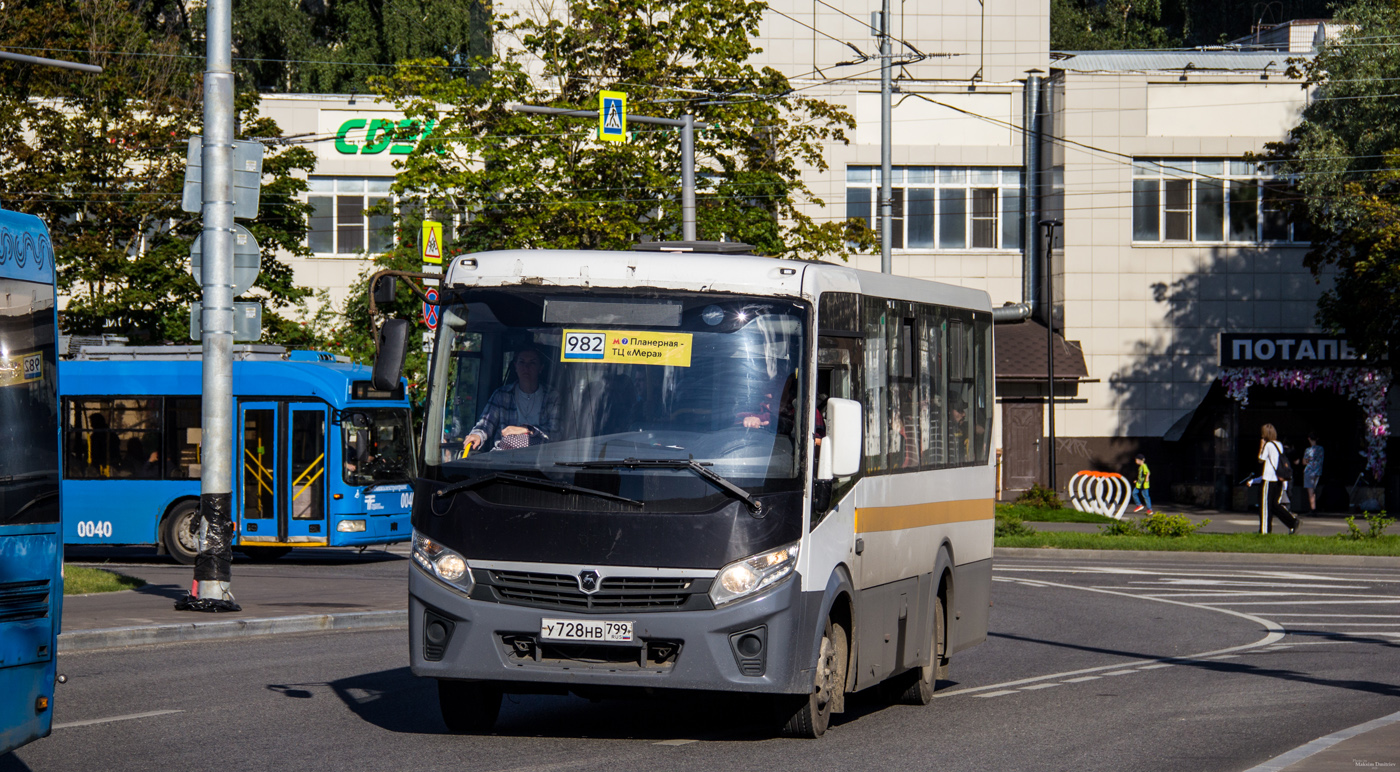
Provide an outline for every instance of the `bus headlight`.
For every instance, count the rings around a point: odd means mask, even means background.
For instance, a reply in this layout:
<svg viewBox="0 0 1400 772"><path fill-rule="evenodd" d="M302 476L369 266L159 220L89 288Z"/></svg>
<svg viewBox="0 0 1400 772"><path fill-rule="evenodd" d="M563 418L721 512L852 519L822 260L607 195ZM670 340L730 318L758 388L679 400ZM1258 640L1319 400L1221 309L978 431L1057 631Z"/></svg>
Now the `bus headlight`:
<svg viewBox="0 0 1400 772"><path fill-rule="evenodd" d="M420 567L440 580L468 593L473 589L474 581L468 564L463 556L431 540L415 531L413 535L412 557Z"/></svg>
<svg viewBox="0 0 1400 772"><path fill-rule="evenodd" d="M784 547L731 563L719 572L709 592L710 598L716 607L750 596L775 584L792 575L795 570L800 545L794 543Z"/></svg>
<svg viewBox="0 0 1400 772"><path fill-rule="evenodd" d="M366 532L366 521L362 519L352 519L350 520L343 520L338 523L336 529L339 532L347 533Z"/></svg>

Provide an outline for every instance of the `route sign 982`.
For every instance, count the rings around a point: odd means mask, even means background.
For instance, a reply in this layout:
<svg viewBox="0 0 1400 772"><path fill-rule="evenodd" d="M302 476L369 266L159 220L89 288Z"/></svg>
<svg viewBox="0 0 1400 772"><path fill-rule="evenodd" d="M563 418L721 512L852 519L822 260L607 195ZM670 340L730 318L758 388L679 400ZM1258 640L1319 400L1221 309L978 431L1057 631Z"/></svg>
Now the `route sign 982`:
<svg viewBox="0 0 1400 772"><path fill-rule="evenodd" d="M561 361L598 360L604 359L606 344L606 334L601 332L589 332L565 331L562 349Z"/></svg>

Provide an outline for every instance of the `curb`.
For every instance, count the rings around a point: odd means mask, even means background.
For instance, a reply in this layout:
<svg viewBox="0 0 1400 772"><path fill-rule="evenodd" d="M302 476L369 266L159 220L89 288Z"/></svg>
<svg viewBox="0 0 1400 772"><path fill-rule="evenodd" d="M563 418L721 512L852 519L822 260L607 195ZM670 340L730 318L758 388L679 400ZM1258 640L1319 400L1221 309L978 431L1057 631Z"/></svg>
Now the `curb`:
<svg viewBox="0 0 1400 772"><path fill-rule="evenodd" d="M58 636L58 653L65 653L154 644L229 639L293 633L399 628L407 626L408 614L406 610L355 612L231 620L165 625L137 626L67 632Z"/></svg>
<svg viewBox="0 0 1400 772"><path fill-rule="evenodd" d="M1371 567L1400 568L1400 557L1382 556L1289 554L1285 553L1245 553L1190 551L1116 550L1060 549L1052 548L1016 548L1002 547L993 549L993 557L1010 558L1038 558L1054 560L1088 560L1109 561L1117 559L1126 559L1167 562L1226 560L1232 563L1255 564L1279 564L1348 567Z"/></svg>

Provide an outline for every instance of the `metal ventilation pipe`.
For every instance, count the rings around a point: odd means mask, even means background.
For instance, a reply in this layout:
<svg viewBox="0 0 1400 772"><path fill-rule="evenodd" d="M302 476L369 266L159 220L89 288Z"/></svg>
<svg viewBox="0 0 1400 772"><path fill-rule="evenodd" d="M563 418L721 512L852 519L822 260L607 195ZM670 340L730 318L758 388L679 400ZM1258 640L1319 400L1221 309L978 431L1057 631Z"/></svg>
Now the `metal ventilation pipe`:
<svg viewBox="0 0 1400 772"><path fill-rule="evenodd" d="M1023 269L1022 302L993 309L993 323L1020 321L1031 317L1035 310L1040 284L1039 277L1041 248L1036 226L1040 219L1041 161L1040 157L1042 126L1041 104L1042 78L1039 74L1029 74L1025 83L1023 109L1023 151L1025 174L1023 209L1024 228L1022 237Z"/></svg>

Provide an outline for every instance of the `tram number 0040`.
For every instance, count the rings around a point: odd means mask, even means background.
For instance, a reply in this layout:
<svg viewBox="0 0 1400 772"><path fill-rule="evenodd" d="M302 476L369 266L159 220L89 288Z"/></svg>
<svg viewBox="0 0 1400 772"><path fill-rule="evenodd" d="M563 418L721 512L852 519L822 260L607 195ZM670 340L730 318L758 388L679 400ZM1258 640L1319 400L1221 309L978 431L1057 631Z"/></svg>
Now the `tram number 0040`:
<svg viewBox="0 0 1400 772"><path fill-rule="evenodd" d="M111 537L112 533L112 525L110 521L79 521L76 526L78 536L83 538L96 537Z"/></svg>

